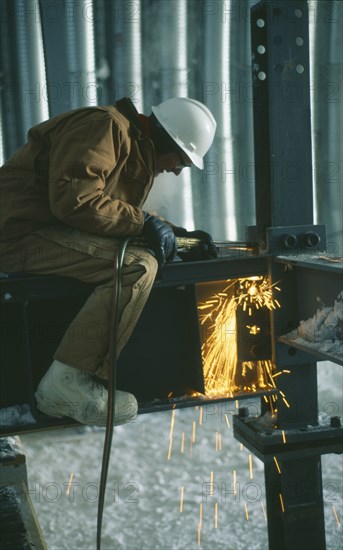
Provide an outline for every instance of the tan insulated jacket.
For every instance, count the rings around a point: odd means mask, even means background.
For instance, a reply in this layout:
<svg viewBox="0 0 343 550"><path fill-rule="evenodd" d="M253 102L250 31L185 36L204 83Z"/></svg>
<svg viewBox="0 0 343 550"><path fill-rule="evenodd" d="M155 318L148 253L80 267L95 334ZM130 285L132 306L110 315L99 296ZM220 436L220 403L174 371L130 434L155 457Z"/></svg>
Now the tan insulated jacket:
<svg viewBox="0 0 343 550"><path fill-rule="evenodd" d="M1 241L17 241L33 232L53 228L58 241L59 228L63 234L67 226L96 235L103 237L119 237L140 235L143 224L142 206L153 183L155 167L154 146L139 126L136 109L126 97L113 106L83 108L57 116L34 127L28 132L28 142L13 155L1 169L0 179L1 207Z"/></svg>

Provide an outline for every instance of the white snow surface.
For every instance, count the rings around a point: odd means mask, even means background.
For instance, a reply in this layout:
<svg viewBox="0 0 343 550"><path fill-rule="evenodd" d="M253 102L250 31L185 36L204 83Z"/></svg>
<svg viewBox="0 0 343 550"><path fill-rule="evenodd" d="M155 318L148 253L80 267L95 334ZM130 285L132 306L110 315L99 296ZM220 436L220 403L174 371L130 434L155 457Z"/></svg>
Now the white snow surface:
<svg viewBox="0 0 343 550"><path fill-rule="evenodd" d="M268 547L267 526L261 503L266 509L264 483L264 468L261 461L252 455L252 480L249 469L249 451L241 446L233 437L231 416L235 411L235 402L203 406L203 422L199 425L200 408L176 409L171 458L167 460L172 411L140 415L136 422L115 428L104 515L102 550L182 550L186 549L264 550ZM30 491L49 550L95 550L97 500L104 435L104 430L81 427L23 435L21 439L27 458ZM340 550L342 546L343 499L342 494L342 455L324 455L322 459L327 550ZM334 363L322 362L318 364L319 408L321 416L342 416L342 368ZM259 414L259 402L248 400L240 404L248 407L250 414ZM200 546L198 542L198 524L201 502L203 511ZM233 494L233 470L237 475L236 495ZM184 487L183 512L180 511L181 486ZM186 434L184 452L181 452L182 433ZM189 451L195 421L195 441ZM210 494L211 471L213 474L213 495ZM219 436L215 433L221 433L222 447L218 448ZM216 502L218 514L215 528L215 506ZM334 516L333 505L339 520L339 526ZM68 485L72 473L73 479L68 493ZM231 422L229 429L225 414Z"/></svg>

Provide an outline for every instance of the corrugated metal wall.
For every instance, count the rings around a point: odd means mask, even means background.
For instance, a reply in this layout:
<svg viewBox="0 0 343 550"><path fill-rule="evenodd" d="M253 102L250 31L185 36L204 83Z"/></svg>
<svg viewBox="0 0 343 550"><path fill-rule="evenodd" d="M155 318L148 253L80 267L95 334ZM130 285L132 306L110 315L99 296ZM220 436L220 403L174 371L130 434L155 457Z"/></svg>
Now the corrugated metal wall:
<svg viewBox="0 0 343 550"><path fill-rule="evenodd" d="M1 0L1 91L0 152L2 161L24 142L28 128L49 116L81 106L111 103L123 96L129 96L139 110L149 115L151 106L175 95L188 95L206 103L212 110L218 121L218 130L213 147L207 156L204 172L193 169L186 171L178 178L168 175L160 175L146 204L177 224L209 230L216 239L245 239L245 225L254 225L254 187L249 19L249 8L257 0L167 0ZM319 94L313 101L313 119L315 164L314 169L317 203L317 222L327 223L331 239L338 243L342 236L341 232L342 104L342 4L339 0L310 1L310 11L312 39L312 86Z"/></svg>

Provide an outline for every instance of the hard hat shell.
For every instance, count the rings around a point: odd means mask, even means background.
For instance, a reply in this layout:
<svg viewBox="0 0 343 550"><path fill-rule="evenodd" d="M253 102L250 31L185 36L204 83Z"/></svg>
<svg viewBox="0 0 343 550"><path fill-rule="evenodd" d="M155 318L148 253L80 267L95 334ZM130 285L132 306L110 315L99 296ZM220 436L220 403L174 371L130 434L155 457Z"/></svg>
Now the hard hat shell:
<svg viewBox="0 0 343 550"><path fill-rule="evenodd" d="M212 144L216 128L216 122L210 110L202 103L193 99L181 97L176 97L165 101L156 106L152 106L152 111L165 130L198 168L203 169L203 158Z"/></svg>

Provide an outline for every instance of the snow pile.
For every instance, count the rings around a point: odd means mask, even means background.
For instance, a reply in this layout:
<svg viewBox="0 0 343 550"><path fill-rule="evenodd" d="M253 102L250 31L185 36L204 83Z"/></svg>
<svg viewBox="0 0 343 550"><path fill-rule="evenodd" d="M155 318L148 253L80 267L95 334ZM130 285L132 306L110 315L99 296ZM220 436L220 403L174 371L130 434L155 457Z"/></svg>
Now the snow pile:
<svg viewBox="0 0 343 550"><path fill-rule="evenodd" d="M321 304L314 316L306 320L301 320L298 328L285 336L299 344L306 345L310 343L311 347L321 352L330 354L341 360L343 359L343 289L338 295L334 303L333 307L327 307L322 304L320 298L316 299Z"/></svg>
<svg viewBox="0 0 343 550"><path fill-rule="evenodd" d="M315 315L306 321L300 321L300 325L297 330L300 337L310 342L322 342L329 339L334 340L338 338L342 340L343 336L342 332L343 320L343 289L337 297L333 307L325 307L318 309Z"/></svg>

